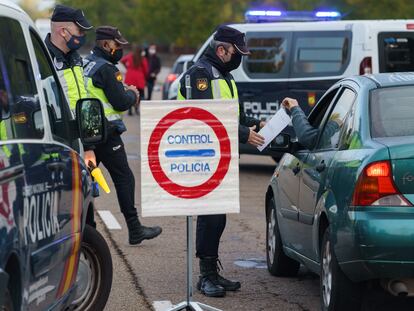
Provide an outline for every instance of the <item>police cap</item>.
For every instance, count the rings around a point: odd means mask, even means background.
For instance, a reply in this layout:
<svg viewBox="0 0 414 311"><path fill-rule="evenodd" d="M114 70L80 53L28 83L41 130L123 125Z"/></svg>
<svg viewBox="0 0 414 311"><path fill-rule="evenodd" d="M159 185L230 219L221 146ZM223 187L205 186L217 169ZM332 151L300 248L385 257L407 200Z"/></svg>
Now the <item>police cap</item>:
<svg viewBox="0 0 414 311"><path fill-rule="evenodd" d="M214 40L233 44L238 52L243 55L249 55L250 53L247 47L245 39L245 34L231 27L222 25L218 27L216 32L214 36Z"/></svg>
<svg viewBox="0 0 414 311"><path fill-rule="evenodd" d="M75 9L67 6L61 5L56 5L51 18L51 21L56 22L73 22L77 24L78 26L84 30L89 30L93 28L93 27L87 20L84 15L83 11L79 9Z"/></svg>
<svg viewBox="0 0 414 311"><path fill-rule="evenodd" d="M113 40L122 45L125 45L129 43L122 35L118 28L111 26L101 26L96 28L96 40Z"/></svg>

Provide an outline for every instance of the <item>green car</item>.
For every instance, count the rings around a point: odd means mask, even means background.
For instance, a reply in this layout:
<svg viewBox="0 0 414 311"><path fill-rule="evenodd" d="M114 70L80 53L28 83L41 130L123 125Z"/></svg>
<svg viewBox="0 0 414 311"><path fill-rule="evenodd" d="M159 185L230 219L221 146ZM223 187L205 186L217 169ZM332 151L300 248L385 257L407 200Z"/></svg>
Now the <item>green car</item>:
<svg viewBox="0 0 414 311"><path fill-rule="evenodd" d="M283 134L271 148L285 153L275 170L266 194L267 248L267 262L270 273L277 276L296 276L301 263L320 276L321 310L359 310L361 303L362 286L369 282L377 282L395 296L414 296L414 73L397 73L353 77L338 82L327 91L309 115L308 119L311 125L319 130L318 139L314 147L307 149ZM336 131L330 130L329 122L336 122Z"/></svg>

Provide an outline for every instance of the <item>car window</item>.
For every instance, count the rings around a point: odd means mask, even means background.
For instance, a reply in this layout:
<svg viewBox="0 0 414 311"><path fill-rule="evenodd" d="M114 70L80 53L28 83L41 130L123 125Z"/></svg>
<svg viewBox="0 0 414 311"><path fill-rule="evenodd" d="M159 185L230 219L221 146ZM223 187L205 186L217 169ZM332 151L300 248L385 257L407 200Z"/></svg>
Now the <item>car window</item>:
<svg viewBox="0 0 414 311"><path fill-rule="evenodd" d="M0 136L1 140L20 139L38 139L43 138L44 132L43 122L35 80L27 47L21 26L17 21L4 17L0 17L0 101L1 107Z"/></svg>
<svg viewBox="0 0 414 311"><path fill-rule="evenodd" d="M247 33L246 36L247 44L251 53L250 55L243 57L243 65L247 75L252 78L284 78L288 77L289 70L288 66L290 41L291 35L287 33Z"/></svg>
<svg viewBox="0 0 414 311"><path fill-rule="evenodd" d="M293 39L293 59L291 77L305 77L329 75L339 75L343 73L348 65L351 53L351 32L336 31L316 32L303 32L295 33Z"/></svg>
<svg viewBox="0 0 414 311"><path fill-rule="evenodd" d="M392 87L372 90L370 98L371 136L374 138L383 137L414 136L414 86L405 86L403 87Z"/></svg>
<svg viewBox="0 0 414 311"><path fill-rule="evenodd" d="M339 87L330 91L323 96L314 108L309 115L308 119L310 124L315 127L319 128L322 127L322 122L326 113L331 105L331 103L335 97L335 96L339 90Z"/></svg>
<svg viewBox="0 0 414 311"><path fill-rule="evenodd" d="M180 74L183 72L184 62L177 62L174 67L173 69L173 73Z"/></svg>
<svg viewBox="0 0 414 311"><path fill-rule="evenodd" d="M317 149L327 149L338 148L341 130L344 125L346 119L356 98L356 94L352 90L345 88L341 93L328 119L324 123L322 132Z"/></svg>
<svg viewBox="0 0 414 311"><path fill-rule="evenodd" d="M42 88L47 105L48 113L51 123L52 134L56 140L69 144L67 122L65 122L65 117L67 113L64 108L65 101L56 76L55 76L49 59L46 55L45 49L38 36L32 31L30 33L34 48L37 62L39 69Z"/></svg>
<svg viewBox="0 0 414 311"><path fill-rule="evenodd" d="M400 32L392 33L389 32L385 33L381 33L378 35L379 53L379 62L380 72L403 72L414 71L414 33L406 32Z"/></svg>

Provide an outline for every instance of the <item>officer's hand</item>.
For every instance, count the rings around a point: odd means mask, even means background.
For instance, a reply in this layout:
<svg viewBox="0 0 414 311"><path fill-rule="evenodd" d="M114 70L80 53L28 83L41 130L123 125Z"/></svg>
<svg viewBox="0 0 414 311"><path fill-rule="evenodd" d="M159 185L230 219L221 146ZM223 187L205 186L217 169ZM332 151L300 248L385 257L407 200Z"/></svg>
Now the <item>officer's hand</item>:
<svg viewBox="0 0 414 311"><path fill-rule="evenodd" d="M256 127L255 125L251 127L250 126L250 131L248 139L248 143L256 147L263 145L264 143L265 142L263 137L254 131Z"/></svg>
<svg viewBox="0 0 414 311"><path fill-rule="evenodd" d="M91 161L96 167L96 159L95 154L93 150L87 150L89 151L84 151L84 160L86 165L88 166L89 161Z"/></svg>
<svg viewBox="0 0 414 311"><path fill-rule="evenodd" d="M135 86L129 85L128 87L127 85L127 90L130 90L134 92L136 96L136 100L135 104L138 104L140 100L140 94L138 90Z"/></svg>
<svg viewBox="0 0 414 311"><path fill-rule="evenodd" d="M290 98L286 97L282 102L282 106L290 111L293 107L298 106L298 104L297 100Z"/></svg>
<svg viewBox="0 0 414 311"><path fill-rule="evenodd" d="M266 125L266 121L261 121L260 124L260 128L262 128Z"/></svg>

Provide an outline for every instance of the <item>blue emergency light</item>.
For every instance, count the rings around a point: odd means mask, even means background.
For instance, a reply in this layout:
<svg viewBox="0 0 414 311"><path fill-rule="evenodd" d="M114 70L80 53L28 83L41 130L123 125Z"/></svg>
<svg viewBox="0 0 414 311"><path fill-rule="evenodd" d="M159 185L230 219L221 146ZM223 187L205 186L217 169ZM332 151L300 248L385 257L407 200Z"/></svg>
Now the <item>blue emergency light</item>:
<svg viewBox="0 0 414 311"><path fill-rule="evenodd" d="M257 9L248 10L245 14L245 18L246 22L252 23L271 22L281 22L304 21L318 21L337 20L341 19L341 13L334 11L283 11L272 9L261 10Z"/></svg>

